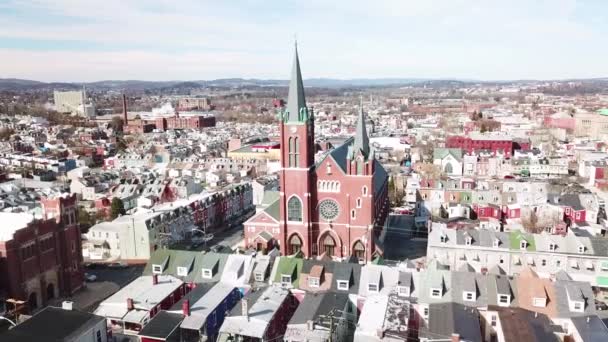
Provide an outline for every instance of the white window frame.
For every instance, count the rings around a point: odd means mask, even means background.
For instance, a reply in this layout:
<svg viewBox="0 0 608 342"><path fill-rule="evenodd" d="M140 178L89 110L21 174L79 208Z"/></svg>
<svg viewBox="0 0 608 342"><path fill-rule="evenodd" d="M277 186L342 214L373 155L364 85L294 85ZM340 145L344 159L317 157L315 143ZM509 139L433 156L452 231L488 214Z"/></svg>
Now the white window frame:
<svg viewBox="0 0 608 342"><path fill-rule="evenodd" d="M284 286L288 286L292 285L292 277L289 275L281 275L281 285Z"/></svg>
<svg viewBox="0 0 608 342"><path fill-rule="evenodd" d="M368 283L368 292L378 293L379 291L379 284L377 283Z"/></svg>
<svg viewBox="0 0 608 342"><path fill-rule="evenodd" d="M467 236L465 240L465 245L467 246L471 246L472 242L472 238L469 236Z"/></svg>
<svg viewBox="0 0 608 342"><path fill-rule="evenodd" d="M178 266L176 270L176 272L178 276L182 276L184 277L188 275L188 267Z"/></svg>
<svg viewBox="0 0 608 342"><path fill-rule="evenodd" d="M536 307L546 307L546 298L533 297L533 306Z"/></svg>
<svg viewBox="0 0 608 342"><path fill-rule="evenodd" d="M493 246L494 248L498 248L500 244L500 240L499 239L495 239L493 242Z"/></svg>
<svg viewBox="0 0 608 342"><path fill-rule="evenodd" d="M579 254L583 254L585 251L585 246L582 246L582 245L578 247L578 252Z"/></svg>
<svg viewBox="0 0 608 342"><path fill-rule="evenodd" d="M162 274L162 265L154 264L152 266L152 273L155 274Z"/></svg>
<svg viewBox="0 0 608 342"><path fill-rule="evenodd" d="M442 243L446 243L447 241L447 235L441 235L440 238L440 242Z"/></svg>
<svg viewBox="0 0 608 342"><path fill-rule="evenodd" d="M397 286L397 292L399 296L409 296L410 294L410 288L407 286Z"/></svg>
<svg viewBox="0 0 608 342"><path fill-rule="evenodd" d="M475 293L473 292L468 291L464 291L463 294L463 300L466 301L475 301Z"/></svg>
<svg viewBox="0 0 608 342"><path fill-rule="evenodd" d="M320 286L320 279L317 277L313 277L309 276L308 279L308 283L309 287L315 287L315 288Z"/></svg>
<svg viewBox="0 0 608 342"><path fill-rule="evenodd" d="M527 241L522 239L520 242L520 249L522 250L526 250L527 246Z"/></svg>
<svg viewBox="0 0 608 342"><path fill-rule="evenodd" d="M572 311L577 312L584 312L584 303L579 301L574 301L572 307ZM578 309L577 307L578 305Z"/></svg>
<svg viewBox="0 0 608 342"><path fill-rule="evenodd" d="M438 288L431 288L430 295L431 298L441 298L442 296L442 290Z"/></svg>
<svg viewBox="0 0 608 342"><path fill-rule="evenodd" d="M340 290L348 290L349 288L349 281L345 280L337 280L337 289Z"/></svg>
<svg viewBox="0 0 608 342"><path fill-rule="evenodd" d="M553 243L550 243L549 246L549 251L554 252L555 252L555 251L557 247L557 245Z"/></svg>
<svg viewBox="0 0 608 342"><path fill-rule="evenodd" d="M211 279L213 277L212 270L210 269L202 269L202 277L206 279Z"/></svg>
<svg viewBox="0 0 608 342"><path fill-rule="evenodd" d="M498 305L501 306L508 306L510 303L510 295L499 294L498 299Z"/></svg>
<svg viewBox="0 0 608 342"><path fill-rule="evenodd" d="M255 275L255 280L259 282L265 281L264 280L264 274L261 272L256 272Z"/></svg>
<svg viewBox="0 0 608 342"><path fill-rule="evenodd" d="M490 316L491 320L490 318L490 323L492 327L496 327L497 325L497 315L495 314L493 314Z"/></svg>

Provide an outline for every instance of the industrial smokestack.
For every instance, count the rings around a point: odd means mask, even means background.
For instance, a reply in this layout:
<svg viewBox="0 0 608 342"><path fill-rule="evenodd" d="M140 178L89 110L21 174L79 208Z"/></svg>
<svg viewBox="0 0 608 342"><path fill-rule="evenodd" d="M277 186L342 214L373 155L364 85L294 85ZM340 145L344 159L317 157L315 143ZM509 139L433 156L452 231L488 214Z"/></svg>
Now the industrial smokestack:
<svg viewBox="0 0 608 342"><path fill-rule="evenodd" d="M127 106L127 102L126 95L124 94L122 94L123 108L123 117L124 125L127 125L128 121Z"/></svg>

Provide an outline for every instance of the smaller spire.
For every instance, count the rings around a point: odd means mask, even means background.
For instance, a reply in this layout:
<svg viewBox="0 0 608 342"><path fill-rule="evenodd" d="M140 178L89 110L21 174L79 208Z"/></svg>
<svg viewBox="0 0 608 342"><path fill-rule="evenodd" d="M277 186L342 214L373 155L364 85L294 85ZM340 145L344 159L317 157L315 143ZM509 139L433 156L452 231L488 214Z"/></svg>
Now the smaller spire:
<svg viewBox="0 0 608 342"><path fill-rule="evenodd" d="M362 97L361 95L360 100L358 119L353 146L355 155L360 151L366 160L370 155L369 139L367 133L365 122L365 116L363 110L363 104Z"/></svg>

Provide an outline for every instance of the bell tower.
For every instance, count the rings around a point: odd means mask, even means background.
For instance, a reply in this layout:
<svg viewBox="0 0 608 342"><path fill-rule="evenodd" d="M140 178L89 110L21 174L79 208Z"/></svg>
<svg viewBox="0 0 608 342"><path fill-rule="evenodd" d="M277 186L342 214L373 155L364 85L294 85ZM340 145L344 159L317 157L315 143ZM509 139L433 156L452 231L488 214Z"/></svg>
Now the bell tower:
<svg viewBox="0 0 608 342"><path fill-rule="evenodd" d="M280 223L281 231L279 244L283 255L288 255L298 251L302 252L307 256L311 256L311 229L312 211L311 198L313 189L314 167L314 114L312 108L307 108L306 103L303 82L301 74L298 52L296 45L289 89L287 106L281 110L279 114L281 142L281 163L280 180L281 188Z"/></svg>

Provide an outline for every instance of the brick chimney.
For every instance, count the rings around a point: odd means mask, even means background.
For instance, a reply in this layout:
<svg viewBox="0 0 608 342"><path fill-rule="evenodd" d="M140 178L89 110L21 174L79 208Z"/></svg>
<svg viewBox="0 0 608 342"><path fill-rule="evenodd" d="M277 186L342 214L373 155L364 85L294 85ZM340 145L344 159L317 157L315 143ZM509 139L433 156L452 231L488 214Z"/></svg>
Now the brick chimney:
<svg viewBox="0 0 608 342"><path fill-rule="evenodd" d="M190 303L188 299L185 299L183 303L182 304L182 312L184 316L190 316Z"/></svg>
<svg viewBox="0 0 608 342"><path fill-rule="evenodd" d="M127 308L129 311L134 309L134 302L132 298L127 298Z"/></svg>
<svg viewBox="0 0 608 342"><path fill-rule="evenodd" d="M153 285L157 285L158 283L158 276L159 275L156 274L152 275L152 281Z"/></svg>
<svg viewBox="0 0 608 342"><path fill-rule="evenodd" d="M458 333L453 333L451 336L451 342L460 342L460 337Z"/></svg>

